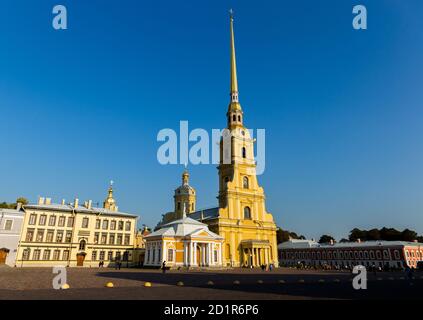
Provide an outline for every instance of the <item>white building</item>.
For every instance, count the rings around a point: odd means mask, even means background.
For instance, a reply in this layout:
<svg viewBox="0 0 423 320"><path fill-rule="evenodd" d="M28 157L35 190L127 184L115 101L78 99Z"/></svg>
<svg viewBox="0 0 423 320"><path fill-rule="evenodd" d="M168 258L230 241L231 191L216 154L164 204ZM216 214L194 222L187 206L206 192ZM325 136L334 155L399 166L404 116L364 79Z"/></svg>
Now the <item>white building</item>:
<svg viewBox="0 0 423 320"><path fill-rule="evenodd" d="M22 228L24 216L24 213L21 208L19 203L17 209L0 209L0 264L6 264L10 266L15 266L19 240Z"/></svg>
<svg viewBox="0 0 423 320"><path fill-rule="evenodd" d="M167 266L172 267L222 267L222 244L224 239L220 236L210 231L207 225L184 215L183 218L163 225L156 231L144 237L146 244L146 251L144 263L145 266L161 266L164 260Z"/></svg>

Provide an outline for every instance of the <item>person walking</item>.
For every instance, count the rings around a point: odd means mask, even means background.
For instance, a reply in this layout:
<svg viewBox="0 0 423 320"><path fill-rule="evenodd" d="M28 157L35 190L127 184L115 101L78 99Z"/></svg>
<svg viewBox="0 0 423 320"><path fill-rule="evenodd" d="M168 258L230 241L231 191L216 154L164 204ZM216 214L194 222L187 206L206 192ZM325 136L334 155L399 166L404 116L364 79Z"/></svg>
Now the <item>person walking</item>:
<svg viewBox="0 0 423 320"><path fill-rule="evenodd" d="M162 266L162 273L164 274L166 271L166 261L163 261Z"/></svg>

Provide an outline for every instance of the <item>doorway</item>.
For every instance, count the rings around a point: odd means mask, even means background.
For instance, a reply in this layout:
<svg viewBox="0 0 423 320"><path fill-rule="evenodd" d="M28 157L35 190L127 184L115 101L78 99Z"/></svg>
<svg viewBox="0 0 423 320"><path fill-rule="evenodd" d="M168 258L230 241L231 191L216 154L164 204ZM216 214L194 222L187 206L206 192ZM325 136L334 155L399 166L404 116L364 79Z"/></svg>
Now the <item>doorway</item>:
<svg viewBox="0 0 423 320"><path fill-rule="evenodd" d="M3 249L0 249L0 265L5 264L7 256L9 252L9 250L5 248L1 248Z"/></svg>
<svg viewBox="0 0 423 320"><path fill-rule="evenodd" d="M83 266L85 258L85 254L77 254L77 266Z"/></svg>
<svg viewBox="0 0 423 320"><path fill-rule="evenodd" d="M200 246L197 245L196 250L196 257L197 265L200 266L201 266L201 251Z"/></svg>

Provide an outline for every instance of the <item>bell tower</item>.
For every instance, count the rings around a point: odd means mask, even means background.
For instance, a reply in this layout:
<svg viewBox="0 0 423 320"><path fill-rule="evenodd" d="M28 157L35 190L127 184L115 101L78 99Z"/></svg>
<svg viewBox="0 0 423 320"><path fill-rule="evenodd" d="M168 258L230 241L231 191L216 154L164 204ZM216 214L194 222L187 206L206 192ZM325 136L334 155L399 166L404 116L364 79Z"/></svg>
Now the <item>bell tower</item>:
<svg viewBox="0 0 423 320"><path fill-rule="evenodd" d="M183 218L184 214L190 215L189 214L195 211L196 207L196 192L194 188L189 185L189 176L190 178L189 172L185 169L182 175L182 185L175 190L174 197L175 207L174 211L177 219Z"/></svg>
<svg viewBox="0 0 423 320"><path fill-rule="evenodd" d="M108 195L104 202L103 203L103 208L107 209L111 211L117 211L118 209L117 205L116 207L116 202L114 198L113 197L113 181L111 181L110 184L108 191Z"/></svg>

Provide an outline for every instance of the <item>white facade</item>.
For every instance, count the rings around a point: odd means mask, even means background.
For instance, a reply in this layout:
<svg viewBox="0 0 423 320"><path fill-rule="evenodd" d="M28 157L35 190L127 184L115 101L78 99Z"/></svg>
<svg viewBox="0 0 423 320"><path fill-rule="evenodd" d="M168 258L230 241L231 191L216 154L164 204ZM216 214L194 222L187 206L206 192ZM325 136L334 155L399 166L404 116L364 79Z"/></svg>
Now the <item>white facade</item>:
<svg viewBox="0 0 423 320"><path fill-rule="evenodd" d="M207 225L190 218L184 217L184 218L164 225L158 230L145 237L146 245L146 250L144 264L146 266L161 266L164 260L167 267L218 267L222 266L222 246L223 238L209 230Z"/></svg>
<svg viewBox="0 0 423 320"><path fill-rule="evenodd" d="M0 209L0 248L6 256L5 264L6 264L12 267L15 266L19 240L23 223L24 216L24 212L20 210L8 209Z"/></svg>

